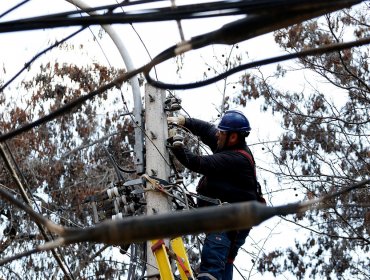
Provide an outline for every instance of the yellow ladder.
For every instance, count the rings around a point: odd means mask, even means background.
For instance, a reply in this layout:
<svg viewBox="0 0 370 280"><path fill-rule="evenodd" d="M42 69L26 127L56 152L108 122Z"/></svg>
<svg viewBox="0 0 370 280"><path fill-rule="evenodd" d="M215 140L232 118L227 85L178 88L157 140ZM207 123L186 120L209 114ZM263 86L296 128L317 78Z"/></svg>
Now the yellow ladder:
<svg viewBox="0 0 370 280"><path fill-rule="evenodd" d="M174 274L172 270L170 261L170 257L175 259L178 270L180 274L181 280L190 280L194 279L193 273L192 271L183 241L181 237L177 237L170 240L170 245L171 249L168 249L165 245L163 239L153 240L151 242L151 248L156 260L160 275L160 280L174 280Z"/></svg>

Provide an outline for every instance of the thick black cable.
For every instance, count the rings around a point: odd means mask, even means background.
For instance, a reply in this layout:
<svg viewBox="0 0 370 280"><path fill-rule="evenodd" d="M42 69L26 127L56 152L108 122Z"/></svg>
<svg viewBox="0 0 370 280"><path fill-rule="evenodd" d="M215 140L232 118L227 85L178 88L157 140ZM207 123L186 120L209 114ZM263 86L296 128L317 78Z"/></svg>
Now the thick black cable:
<svg viewBox="0 0 370 280"><path fill-rule="evenodd" d="M149 74L150 70L144 71L144 75L148 83L155 87L162 89L177 90L184 90L202 87L216 82L238 72L255 67L262 66L270 64L303 57L315 55L347 49L354 47L362 46L370 43L370 36L365 38L361 39L344 43L339 43L306 50L300 52L288 54L270 58L260 60L248 63L238 66L212 78L202 81L192 83L182 84L171 84L153 80Z"/></svg>
<svg viewBox="0 0 370 280"><path fill-rule="evenodd" d="M268 14L275 9L285 10L290 9L294 3L298 7L302 7L309 6L317 9L316 5L322 6L322 1L316 0L277 0L273 1L269 0L240 0L238 1L224 1L185 5L170 7L144 9L120 13L109 13L101 15L97 15L80 17L67 17L78 12L75 11L55 14L44 16L16 20L0 23L0 32L9 32L69 26L78 25L117 24L129 24L137 22L147 22L192 19L253 14ZM349 6L360 3L365 0L338 0L336 1L327 1L326 5L331 5L332 8L338 6ZM85 11L96 11L96 8L92 8ZM117 8L122 6L112 5Z"/></svg>
<svg viewBox="0 0 370 280"><path fill-rule="evenodd" d="M37 54L30 60L24 64L24 67L20 70L10 79L0 87L0 93L11 83L23 72L28 68L29 68L32 63L42 55L44 54L55 47L61 44L70 39L85 29L87 27L83 27L68 36L59 41L57 41L53 44Z"/></svg>
<svg viewBox="0 0 370 280"><path fill-rule="evenodd" d="M137 5L142 5L149 4L155 2L163 2L168 0L139 0L135 1L122 1L119 3L100 6L87 8L82 10L75 10L53 14L41 16L34 17L26 19L14 20L16 21L29 20L34 19L38 20L52 18L67 18L70 16L80 15L81 13L82 12L87 14L93 12L97 12L101 11L103 16L103 14L112 14L114 10L125 7ZM81 17L83 18L87 18L90 16L85 16L87 17Z"/></svg>
<svg viewBox="0 0 370 280"><path fill-rule="evenodd" d="M126 13L110 13L103 15L98 15L79 17L69 17L78 13L78 11L72 11L53 14L45 16L41 16L16 20L0 23L0 32L10 32L46 28L79 25L107 24L120 23L146 22L161 21L186 18L194 14L199 14L196 18L203 17L207 17L211 16L210 14L206 15L205 13L216 10L218 13L212 16L222 16L221 10L227 10L226 15L235 15L235 11L238 14L245 13L237 10L240 4L247 1L240 0L240 1L233 3L226 1L212 3L208 3L185 5L176 7L154 8L137 10ZM119 4L118 4L86 9L85 13L96 12L100 10L111 10L123 6ZM272 2L270 1L259 1L262 2ZM143 1L148 3L153 1ZM175 14L177 18L173 18ZM132 4L134 2L127 2Z"/></svg>
<svg viewBox="0 0 370 280"><path fill-rule="evenodd" d="M114 10L121 8L130 6L146 4L150 4L156 2L160 2L169 1L167 0L144 0L128 1L124 0L119 3L100 6L95 7L85 8L82 11L85 13L98 12L100 11L112 14ZM74 15L81 14L81 10L73 10L75 11L70 11L44 16L34 17L37 18L47 18L50 16L66 17Z"/></svg>

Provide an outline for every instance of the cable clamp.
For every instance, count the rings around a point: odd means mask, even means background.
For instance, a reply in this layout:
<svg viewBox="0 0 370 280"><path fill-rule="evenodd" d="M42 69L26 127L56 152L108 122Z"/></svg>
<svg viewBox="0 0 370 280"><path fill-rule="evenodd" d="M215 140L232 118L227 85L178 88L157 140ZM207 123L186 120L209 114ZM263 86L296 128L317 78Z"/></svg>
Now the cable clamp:
<svg viewBox="0 0 370 280"><path fill-rule="evenodd" d="M143 174L142 177L143 178L148 181L151 185L151 188L147 188L144 190L158 190L158 191L166 193L166 192L163 187L159 182L158 180L152 178L148 175L147 174Z"/></svg>

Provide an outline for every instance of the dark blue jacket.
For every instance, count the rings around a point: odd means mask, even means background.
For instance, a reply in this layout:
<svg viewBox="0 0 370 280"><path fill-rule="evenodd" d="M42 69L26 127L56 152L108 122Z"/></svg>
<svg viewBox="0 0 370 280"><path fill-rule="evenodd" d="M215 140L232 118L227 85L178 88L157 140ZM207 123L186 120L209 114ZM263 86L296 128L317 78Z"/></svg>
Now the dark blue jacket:
<svg viewBox="0 0 370 280"><path fill-rule="evenodd" d="M184 126L188 129L195 135L199 136L203 143L209 146L213 153L212 155L205 155L199 156L193 153L188 148L173 147L172 151L178 160L187 168L192 171L202 174L203 176L200 180L197 189L199 194L210 197L219 199L223 202L227 202L231 203L236 202L255 200L257 199L257 183L253 166L246 156L236 150L242 149L251 154L250 150L245 143L225 149L221 151L217 151L217 136L216 138L217 129L213 124L196 119L187 119ZM209 205L206 201L198 201L199 206Z"/></svg>

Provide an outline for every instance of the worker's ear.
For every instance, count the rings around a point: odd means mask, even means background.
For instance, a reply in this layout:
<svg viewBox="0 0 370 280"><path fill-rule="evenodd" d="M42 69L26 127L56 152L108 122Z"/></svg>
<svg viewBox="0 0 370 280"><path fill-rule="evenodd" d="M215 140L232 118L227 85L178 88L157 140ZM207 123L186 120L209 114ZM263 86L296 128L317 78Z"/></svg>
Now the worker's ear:
<svg viewBox="0 0 370 280"><path fill-rule="evenodd" d="M232 146L238 143L239 139L238 133L234 132L232 132L229 137L229 143L227 143L231 146Z"/></svg>

